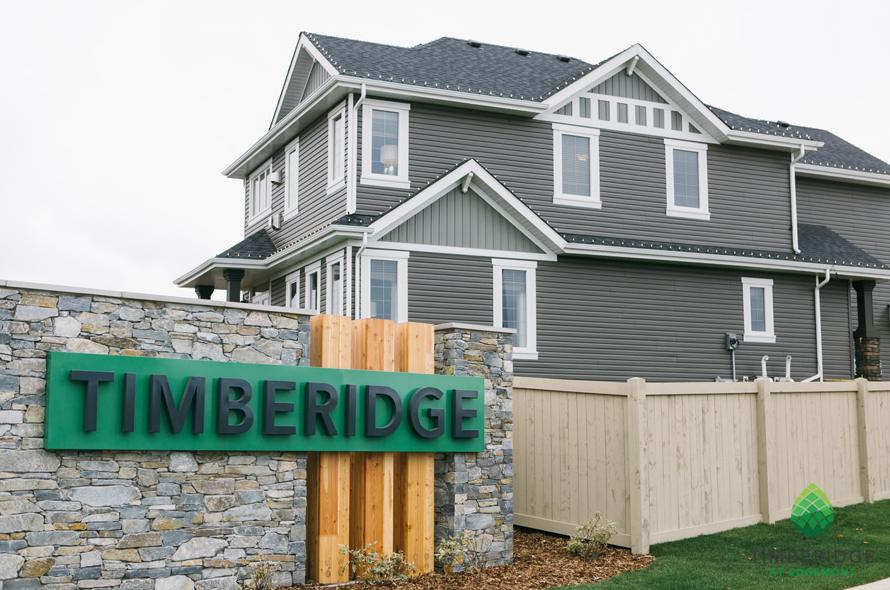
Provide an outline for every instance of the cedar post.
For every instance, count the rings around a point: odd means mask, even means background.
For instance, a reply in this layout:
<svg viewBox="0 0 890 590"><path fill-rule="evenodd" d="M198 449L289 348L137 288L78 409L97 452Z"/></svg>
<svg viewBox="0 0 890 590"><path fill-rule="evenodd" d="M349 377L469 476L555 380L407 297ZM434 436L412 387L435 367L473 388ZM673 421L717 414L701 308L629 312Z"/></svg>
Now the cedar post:
<svg viewBox="0 0 890 590"><path fill-rule="evenodd" d="M341 569L340 546L349 544L350 503L349 499L350 481L350 454L346 452L309 452L307 463L307 534L308 576L321 584L349 582L349 571ZM317 315L310 319L310 355L312 367L350 368L352 359L352 320L346 317L329 315Z"/></svg>
<svg viewBox="0 0 890 590"><path fill-rule="evenodd" d="M414 563L417 575L432 572L434 568L434 454L429 452L396 453L395 464L395 518L394 541L396 550L403 551L408 561ZM434 328L433 324L403 323L396 326L395 352L395 370L401 372L434 374Z"/></svg>

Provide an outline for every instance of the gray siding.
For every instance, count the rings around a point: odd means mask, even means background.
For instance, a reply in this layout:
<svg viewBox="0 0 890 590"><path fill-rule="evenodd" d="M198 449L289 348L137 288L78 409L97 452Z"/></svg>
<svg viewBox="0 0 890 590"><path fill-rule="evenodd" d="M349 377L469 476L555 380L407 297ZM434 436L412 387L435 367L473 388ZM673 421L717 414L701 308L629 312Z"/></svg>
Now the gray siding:
<svg viewBox="0 0 890 590"><path fill-rule="evenodd" d="M474 157L558 232L680 243L790 251L790 195L788 154L728 146L708 146L708 160L710 221L691 220L665 216L666 190L665 147L662 138L603 130L600 137L601 193L603 209L595 210L553 204L553 134L551 124L510 116L413 104L410 113L409 165L412 191L419 190L460 161ZM377 215L399 204L411 191L358 185L358 213Z"/></svg>
<svg viewBox="0 0 890 590"><path fill-rule="evenodd" d="M412 252L408 261L408 311L409 321L435 324L455 321L491 325L493 321L493 269L490 258L460 256L456 257L430 253Z"/></svg>
<svg viewBox="0 0 890 590"><path fill-rule="evenodd" d="M464 194L459 187L442 197L394 229L382 239L386 241L431 245L476 248L533 253L541 253L540 249L517 228L472 190Z"/></svg>
<svg viewBox="0 0 890 590"><path fill-rule="evenodd" d="M313 65L311 70L300 100L301 102L311 95L316 90L326 81L332 76L316 61Z"/></svg>
<svg viewBox="0 0 890 590"><path fill-rule="evenodd" d="M271 281L271 291L270 296L272 305L277 306L287 306L286 299L286 281L285 277L280 277Z"/></svg>
<svg viewBox="0 0 890 590"><path fill-rule="evenodd" d="M636 73L631 76L626 76L626 71L622 70L589 91L590 93L635 99L665 104L668 102L663 98Z"/></svg>

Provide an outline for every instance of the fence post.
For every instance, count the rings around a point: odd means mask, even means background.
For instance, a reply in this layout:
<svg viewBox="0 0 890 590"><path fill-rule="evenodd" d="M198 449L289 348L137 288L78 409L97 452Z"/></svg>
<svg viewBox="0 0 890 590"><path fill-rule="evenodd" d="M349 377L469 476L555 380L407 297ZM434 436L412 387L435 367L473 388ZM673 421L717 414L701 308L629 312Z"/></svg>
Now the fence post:
<svg viewBox="0 0 890 590"><path fill-rule="evenodd" d="M869 464L871 458L870 452L868 420L869 412L869 393L868 380L864 378L855 379L857 386L857 413L861 492L866 502L870 503L874 502L876 483L873 475L874 471Z"/></svg>
<svg viewBox="0 0 890 590"><path fill-rule="evenodd" d="M650 501L649 496L648 455L648 436L645 385L645 379L631 377L628 381L627 416L627 437L626 444L628 460L628 484L630 499L630 525L631 547L633 554L648 554L650 534L649 527Z"/></svg>
<svg viewBox="0 0 890 590"><path fill-rule="evenodd" d="M755 382L757 386L757 432L758 454L758 470L760 509L764 522L772 524L776 521L775 490L776 481L775 466L775 440L774 421L771 398L771 386L772 382L768 379L757 379Z"/></svg>

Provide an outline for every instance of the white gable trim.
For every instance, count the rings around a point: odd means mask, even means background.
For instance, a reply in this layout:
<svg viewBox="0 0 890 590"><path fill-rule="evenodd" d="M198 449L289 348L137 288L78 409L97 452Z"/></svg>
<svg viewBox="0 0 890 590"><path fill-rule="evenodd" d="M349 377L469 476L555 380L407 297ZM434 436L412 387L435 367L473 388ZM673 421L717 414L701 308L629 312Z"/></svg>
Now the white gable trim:
<svg viewBox="0 0 890 590"><path fill-rule="evenodd" d="M336 69L305 35L301 33L297 46L294 52L278 102L273 117L273 126L278 119L285 96L288 92L294 71L301 54L301 50L305 50L311 57L333 77L339 73ZM302 95L312 66L310 66L307 78L300 86L299 91L301 97Z"/></svg>
<svg viewBox="0 0 890 590"><path fill-rule="evenodd" d="M566 241L475 160L470 160L444 176L401 205L368 226L373 232L371 241L376 241L461 184L469 173L473 174L469 187L481 198L507 219L543 251L554 256L562 252Z"/></svg>

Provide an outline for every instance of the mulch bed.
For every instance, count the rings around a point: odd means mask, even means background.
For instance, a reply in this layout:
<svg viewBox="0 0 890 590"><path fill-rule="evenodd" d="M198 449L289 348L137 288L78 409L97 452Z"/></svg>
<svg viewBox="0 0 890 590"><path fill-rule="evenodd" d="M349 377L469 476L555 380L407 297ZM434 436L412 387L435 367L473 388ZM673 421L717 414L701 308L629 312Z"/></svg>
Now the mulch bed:
<svg viewBox="0 0 890 590"><path fill-rule="evenodd" d="M626 572L647 567L655 559L651 556L635 556L627 549L610 547L594 562L585 562L566 550L567 538L516 527L514 542L514 563L510 565L487 568L478 574L443 574L435 573L411 578L398 586L399 590L477 590L497 588L508 588L512 590L541 589L556 586L598 581ZM366 590L386 587L362 583L355 583L343 587L349 590ZM318 589L326 586L311 586Z"/></svg>

